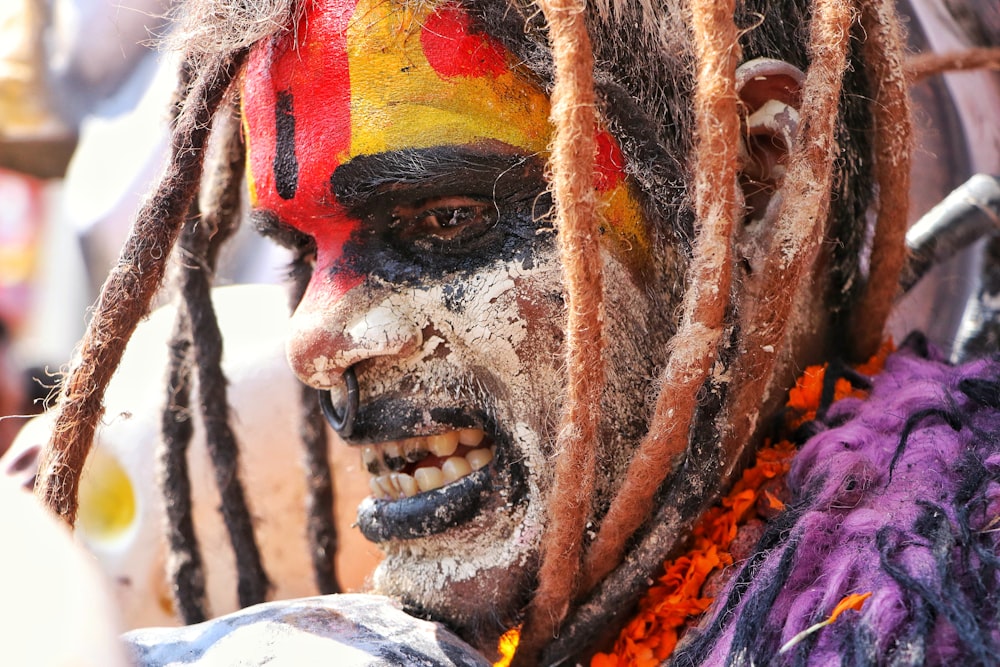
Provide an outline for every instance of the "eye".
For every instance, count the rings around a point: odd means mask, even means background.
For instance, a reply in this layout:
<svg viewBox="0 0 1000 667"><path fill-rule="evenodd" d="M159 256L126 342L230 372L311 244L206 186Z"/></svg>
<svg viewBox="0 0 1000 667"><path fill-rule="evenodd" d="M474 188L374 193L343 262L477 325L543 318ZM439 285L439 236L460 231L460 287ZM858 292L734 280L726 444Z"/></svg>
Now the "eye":
<svg viewBox="0 0 1000 667"><path fill-rule="evenodd" d="M496 226L498 216L495 204L466 196L450 196L424 200L415 204L396 205L391 212L390 230L396 239L422 247L457 250L467 248Z"/></svg>

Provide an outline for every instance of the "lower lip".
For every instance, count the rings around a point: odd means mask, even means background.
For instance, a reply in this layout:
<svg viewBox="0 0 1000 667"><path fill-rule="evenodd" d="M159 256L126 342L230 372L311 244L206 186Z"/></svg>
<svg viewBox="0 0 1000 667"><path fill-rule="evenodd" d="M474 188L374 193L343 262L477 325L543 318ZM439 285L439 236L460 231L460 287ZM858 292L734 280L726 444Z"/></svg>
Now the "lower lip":
<svg viewBox="0 0 1000 667"><path fill-rule="evenodd" d="M358 508L358 525L362 533L368 540L378 543L396 539L412 539L430 536L451 529L472 519L480 512L494 491L490 471L493 466L487 466L441 488L421 493L415 496L396 500L380 500L368 496Z"/></svg>

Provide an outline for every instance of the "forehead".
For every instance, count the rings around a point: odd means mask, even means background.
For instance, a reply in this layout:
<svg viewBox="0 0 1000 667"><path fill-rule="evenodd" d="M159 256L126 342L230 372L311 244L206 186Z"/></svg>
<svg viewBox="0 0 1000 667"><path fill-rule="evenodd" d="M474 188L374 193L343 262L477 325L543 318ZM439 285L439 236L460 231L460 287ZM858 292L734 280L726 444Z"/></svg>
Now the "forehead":
<svg viewBox="0 0 1000 667"><path fill-rule="evenodd" d="M417 7L383 0L317 0L309 4L296 29L254 47L244 81L243 97L253 202L279 213L294 198L300 210L305 201L321 205L329 196L329 179L335 167L355 157L402 149L491 142L521 153L543 153L549 140L548 100L539 87L512 69L507 51L490 37L474 31L465 12L451 5L420 3Z"/></svg>

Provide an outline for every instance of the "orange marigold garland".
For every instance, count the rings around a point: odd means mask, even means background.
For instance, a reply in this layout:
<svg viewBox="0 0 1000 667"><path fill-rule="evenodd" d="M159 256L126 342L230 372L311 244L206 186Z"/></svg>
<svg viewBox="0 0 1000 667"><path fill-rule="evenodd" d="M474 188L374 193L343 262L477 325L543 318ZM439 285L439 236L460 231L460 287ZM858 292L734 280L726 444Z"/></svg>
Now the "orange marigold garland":
<svg viewBox="0 0 1000 667"><path fill-rule="evenodd" d="M744 528L752 535L752 525L785 509L780 490L781 482L798 450L790 441L783 440L775 444L768 442L758 451L754 465L743 472L740 479L718 505L706 512L693 531L691 548L685 555L665 562L663 574L640 601L637 614L622 630L611 652L594 654L589 667L656 667L672 653L684 629L694 622L714 602L712 592L720 589L719 579L725 569L733 565L740 529ZM791 431L815 418L821 400L827 365L808 367L788 394L786 425ZM881 371L886 358L896 347L888 340L869 361L854 368L860 374L871 376ZM498 649L502 657L493 667L506 667L517 644L518 632L516 628L503 635ZM867 392L856 388L844 377L835 381L834 401L850 396L863 398Z"/></svg>
<svg viewBox="0 0 1000 667"><path fill-rule="evenodd" d="M767 443L758 451L755 464L744 472L741 478L718 506L709 510L694 529L692 549L686 554L664 564L664 574L640 602L638 613L621 632L611 653L598 653L592 658L591 667L656 667L674 651L683 630L700 616L715 599L707 593L705 583L711 583L712 575L734 564L733 546L740 528L783 509L785 504L775 492L797 451L793 443L783 440L775 444ZM786 425L792 430L814 418L820 404L827 365L808 367L789 394ZM873 375L881 371L886 358L896 347L888 340L869 361L855 368L860 374ZM835 384L834 401L850 396L863 398L866 392L855 388L845 378L838 378Z"/></svg>
<svg viewBox="0 0 1000 667"><path fill-rule="evenodd" d="M666 659L675 648L682 630L711 605L713 598L703 594L703 589L712 574L732 565L734 561L730 549L740 526L757 517L758 499L770 504L764 483L784 476L797 449L790 442L783 441L773 445L769 444L759 451L755 465L745 471L730 493L723 499L720 505L709 510L693 531L693 546L686 554L665 564L665 572L640 603L638 613L621 632L612 652L595 654L590 667L654 667Z"/></svg>
<svg viewBox="0 0 1000 667"><path fill-rule="evenodd" d="M788 421L788 427L794 429L815 418L822 392L827 364L808 367L790 391L786 405L790 412L798 415ZM888 355L895 350L894 342L890 339L885 341L878 351L866 362L856 366L855 370L862 375L871 376L881 372ZM849 396L862 398L866 395L864 391L853 387L847 379L840 377L835 382L833 401L838 401Z"/></svg>

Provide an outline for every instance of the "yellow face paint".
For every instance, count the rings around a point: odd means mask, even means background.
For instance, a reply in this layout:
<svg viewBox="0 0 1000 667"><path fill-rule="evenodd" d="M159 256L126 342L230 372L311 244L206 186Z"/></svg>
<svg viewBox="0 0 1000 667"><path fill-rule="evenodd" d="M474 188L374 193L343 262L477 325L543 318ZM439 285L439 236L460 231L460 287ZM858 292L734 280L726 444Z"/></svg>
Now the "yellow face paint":
<svg viewBox="0 0 1000 667"><path fill-rule="evenodd" d="M252 202L312 236L335 257L356 224L331 196L330 181L335 168L359 156L452 145L482 146L487 150L545 157L552 134L549 100L539 85L515 67L508 51L495 40L474 30L465 11L445 3L404 4L382 0L314 0L295 32L260 45L252 52L244 84L244 119L248 150L248 176ZM597 127L598 144L596 190L605 204L605 220L614 230L608 247L632 267L645 261L649 245L641 212L625 181L624 162L616 142L606 131Z"/></svg>
<svg viewBox="0 0 1000 667"><path fill-rule="evenodd" d="M645 217L638 202L632 192L628 182L623 180L601 194L599 201L604 205L599 207L598 213L601 217L601 226L606 230L603 239L621 260L635 270L639 270L645 267L645 261L649 258L650 252L649 240L646 231Z"/></svg>
<svg viewBox="0 0 1000 667"><path fill-rule="evenodd" d="M537 86L511 72L503 49L483 36L469 34L467 15L452 7L433 12L425 6L419 11L395 8L386 2L361 2L346 33L351 93L351 128L350 157L406 148L420 148L451 144L469 144L493 139L528 153L544 153L550 138L549 101Z"/></svg>

